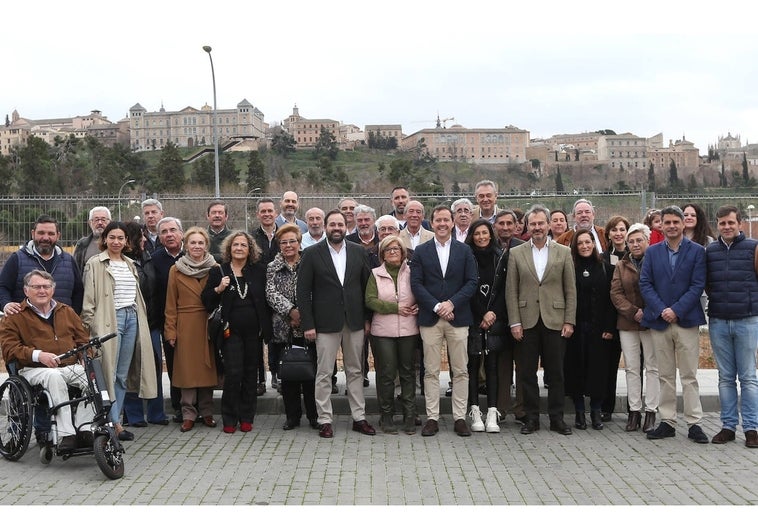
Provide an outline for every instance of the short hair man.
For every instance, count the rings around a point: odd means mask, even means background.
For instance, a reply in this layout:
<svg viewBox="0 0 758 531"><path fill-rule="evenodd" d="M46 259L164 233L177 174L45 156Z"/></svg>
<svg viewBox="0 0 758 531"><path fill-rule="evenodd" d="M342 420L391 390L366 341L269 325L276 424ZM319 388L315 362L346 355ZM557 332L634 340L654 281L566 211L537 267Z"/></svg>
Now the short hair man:
<svg viewBox="0 0 758 531"><path fill-rule="evenodd" d="M158 222L163 218L164 214L162 205L157 199L145 199L141 204L144 223L144 232L146 237L145 246L145 251L151 254L162 245L158 232Z"/></svg>
<svg viewBox="0 0 758 531"><path fill-rule="evenodd" d="M369 252L376 249L378 245L379 239L376 233L375 226L376 212L371 206L359 204L354 211L356 223L357 231L346 236L347 240L361 245Z"/></svg>
<svg viewBox="0 0 758 531"><path fill-rule="evenodd" d="M506 279L506 304L511 334L516 341L515 354L519 368L517 375L521 382L526 420L521 429L521 434L530 434L540 429L539 418L539 390L537 380L537 369L539 360L550 382L548 393L548 412L550 420L550 430L568 436L573 432L563 421L564 399L563 361L567 340L573 333L576 320L576 282L572 257L569 248L547 240L549 212L544 206L536 204L527 212L531 237L529 244L510 248Z"/></svg>
<svg viewBox="0 0 758 531"><path fill-rule="evenodd" d="M403 186L395 186L391 192L391 201L393 205L393 210L389 213L397 219L400 224L400 229L405 228L405 208L410 198L409 193L407 188Z"/></svg>
<svg viewBox="0 0 758 531"><path fill-rule="evenodd" d="M21 302L25 299L24 280L25 275L34 269L46 271L54 276L57 286L57 300L72 307L77 313L81 312L84 289L81 276L73 257L58 245L60 234L58 222L50 216L42 215L35 221L31 234L31 240L8 258L0 273L0 306L6 315L19 312L21 308Z"/></svg>
<svg viewBox="0 0 758 531"><path fill-rule="evenodd" d="M699 359L699 326L706 323L700 300L706 281L706 260L704 247L683 237L684 217L681 208L672 205L661 210L665 241L647 248L640 275L640 291L645 302L641 324L652 330L652 337L659 369L660 389L659 412L662 420L656 429L647 434L647 439L661 439L674 436L677 413L676 375L678 370L683 392L684 417L689 428L688 437L698 443L708 443L708 438L701 428L702 410L697 379L697 371Z"/></svg>
<svg viewBox="0 0 758 531"><path fill-rule="evenodd" d="M275 221L278 228L286 223L293 223L298 226L302 234L307 232L308 228L305 222L297 218L296 215L299 205L299 201L297 193L293 191L286 191L283 195L280 204L280 213Z"/></svg>
<svg viewBox="0 0 758 531"><path fill-rule="evenodd" d="M712 439L713 444L723 444L733 440L739 423L737 379L740 384L741 398L739 402L746 447L758 449L758 381L756 377L756 345L758 341L758 241L745 237L744 232L740 231L741 218L739 210L734 206L723 206L716 211L718 239L707 246L706 251L709 325L708 329L712 348L719 372L719 394L722 428Z"/></svg>
<svg viewBox="0 0 758 531"><path fill-rule="evenodd" d="M269 198L262 198L258 200L256 208L256 215L259 225L252 235L262 253L261 257L262 263L267 264L271 262L279 251L278 242L275 237L276 231L278 227L276 221L276 213L273 199Z"/></svg>
<svg viewBox="0 0 758 531"><path fill-rule="evenodd" d="M369 317L364 304L364 294L370 272L365 251L360 246L345 240L346 228L345 216L339 211L333 210L326 215L327 240L307 248L303 253L300 263L297 282L297 297L305 340L316 341L317 357L317 372L315 384L315 395L321 438L333 438L333 416L330 396L332 391L331 379L338 349L342 348L347 384L347 393L353 419L352 430L367 435L375 435L375 430L366 420L362 376L361 351Z"/></svg>
<svg viewBox="0 0 758 531"><path fill-rule="evenodd" d="M324 211L316 206L306 211L305 218L308 230L302 234L301 249L304 249L321 241L327 237L324 230Z"/></svg>
<svg viewBox="0 0 758 531"><path fill-rule="evenodd" d="M228 217L228 209L226 204L220 200L214 200L209 203L207 209L206 216L209 223L208 231L210 238L210 254L213 256L217 263L221 263L221 245L225 239L231 232L227 225Z"/></svg>
<svg viewBox="0 0 758 531"><path fill-rule="evenodd" d="M351 234L357 231L357 227L354 213L355 209L358 205L357 201L353 198L347 197L339 201L338 208L345 217L347 234Z"/></svg>
<svg viewBox="0 0 758 531"><path fill-rule="evenodd" d="M600 246L599 251L605 252L607 249L607 240L604 228L594 224L595 220L595 212L594 207L589 200L583 198L575 201L572 209L575 224L573 229L568 230L554 241L558 243L569 247L573 238L574 233L579 229L584 229L589 230L593 233L594 241Z"/></svg>
<svg viewBox="0 0 758 531"><path fill-rule="evenodd" d="M376 231L380 241L386 237L392 235L397 235L400 230L400 222L392 215L387 214L381 216L376 220L375 225Z"/></svg>
<svg viewBox="0 0 758 531"><path fill-rule="evenodd" d="M76 312L69 306L54 300L56 282L50 273L40 270L32 270L23 277L23 288L26 296L18 312L5 317L0 325L0 348L6 362L16 361L20 367L19 373L32 385L40 385L49 392L54 406L69 400L68 385L76 386L83 390L87 389L87 379L82 366L75 357L62 360L57 359L57 355L88 342L89 336ZM70 451L79 447L93 446L93 437L89 427L95 414L92 406L81 403L76 410L76 425L83 428L78 441L69 406L60 407L55 414L59 440L58 451Z"/></svg>
<svg viewBox="0 0 758 531"><path fill-rule="evenodd" d="M498 243L505 252L513 246L521 245L525 241L515 237L515 233L517 226L517 218L515 213L511 210L501 210L496 216L493 226L498 239Z"/></svg>
<svg viewBox="0 0 758 531"><path fill-rule="evenodd" d="M160 237L161 245L151 253L151 259L147 265L154 270L150 273L155 279L152 301L155 311L151 312L156 318L150 322L151 338L157 332L162 335L165 322L165 307L169 273L171 268L184 253L183 246L183 230L181 222L178 218L170 217L162 217L156 227ZM175 412L174 422L182 422L181 405L181 394L178 388L171 384L170 389L171 404ZM167 341L162 342L168 374L170 381L173 375L174 347Z"/></svg>
<svg viewBox="0 0 758 531"><path fill-rule="evenodd" d="M474 208L470 200L466 198L460 198L453 202L451 206L455 227L455 238L460 242L465 243L469 227L472 221L472 217Z"/></svg>
<svg viewBox="0 0 758 531"><path fill-rule="evenodd" d="M100 236L105 228L111 220L111 214L109 209L104 206L96 206L89 211L88 222L91 233L77 241L74 249L73 256L80 273L84 271L84 266L89 258L100 253Z"/></svg>
<svg viewBox="0 0 758 531"><path fill-rule="evenodd" d="M422 224L424 217L424 206L419 201L413 200L408 202L406 209L406 226L400 231L399 236L405 245L406 249L413 250L419 245L433 239L434 235L432 231L425 229Z"/></svg>
<svg viewBox="0 0 758 531"><path fill-rule="evenodd" d="M453 218L451 210L446 206L438 206L431 212L434 238L416 247L411 265L412 290L419 308L418 323L423 344L425 373L424 382L424 394L426 402L427 421L422 430L422 436L434 436L438 431L440 387L439 378L443 341L446 345L452 372L452 404L455 433L461 436L470 436L471 432L465 420L468 398L468 357L467 352L468 328L474 323L470 300L477 289L478 277L477 265L470 247L452 238Z"/></svg>
<svg viewBox="0 0 758 531"><path fill-rule="evenodd" d="M498 193L497 186L492 180L481 180L475 186L475 198L478 206L474 208L472 216L474 220L481 218L487 219L491 224L494 223L495 216L499 210L497 204L497 195Z"/></svg>

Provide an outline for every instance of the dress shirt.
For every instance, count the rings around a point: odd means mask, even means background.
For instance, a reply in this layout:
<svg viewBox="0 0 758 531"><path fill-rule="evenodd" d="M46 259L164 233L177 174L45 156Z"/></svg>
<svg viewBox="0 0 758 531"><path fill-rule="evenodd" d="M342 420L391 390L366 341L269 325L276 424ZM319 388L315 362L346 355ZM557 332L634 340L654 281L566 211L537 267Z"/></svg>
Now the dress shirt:
<svg viewBox="0 0 758 531"><path fill-rule="evenodd" d="M455 236L458 242L465 243L466 238L468 233L468 228L464 231L459 230L459 229L456 225L455 230Z"/></svg>
<svg viewBox="0 0 758 531"><path fill-rule="evenodd" d="M326 232L323 232L319 239L314 239L312 235L308 231L302 235L301 249L304 249L310 246L320 242L326 238Z"/></svg>
<svg viewBox="0 0 758 531"><path fill-rule="evenodd" d="M449 239L445 242L440 242L435 236L434 240L437 253L440 264L441 270L444 278L445 277L448 264L449 260L451 244L452 239Z"/></svg>
<svg viewBox="0 0 758 531"><path fill-rule="evenodd" d="M335 250L331 244L328 244L329 251L336 271L341 284L344 286L346 267L346 262L347 258L346 251L346 243L343 241L339 250Z"/></svg>
<svg viewBox="0 0 758 531"><path fill-rule="evenodd" d="M410 230L408 231L410 244L411 249L415 250L416 246L420 243L421 232L420 227L419 229L415 235L410 232Z"/></svg>
<svg viewBox="0 0 758 531"><path fill-rule="evenodd" d="M536 272L539 280L541 282L547 265L548 259L548 245L546 241L545 245L540 250L533 242L530 238L529 244L530 243L532 250L532 254Z"/></svg>

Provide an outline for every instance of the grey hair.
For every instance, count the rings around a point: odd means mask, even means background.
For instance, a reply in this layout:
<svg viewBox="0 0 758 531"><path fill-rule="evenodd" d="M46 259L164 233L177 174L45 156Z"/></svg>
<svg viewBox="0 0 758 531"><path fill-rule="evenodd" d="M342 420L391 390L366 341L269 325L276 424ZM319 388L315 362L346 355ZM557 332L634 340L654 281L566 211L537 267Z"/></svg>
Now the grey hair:
<svg viewBox="0 0 758 531"><path fill-rule="evenodd" d="M375 209L367 205L360 204L355 207L354 214L356 216L360 214L370 214L372 218L376 219L376 213Z"/></svg>
<svg viewBox="0 0 758 531"><path fill-rule="evenodd" d="M582 198L575 201L572 208L572 215L575 210L576 210L576 206L581 203L585 203L589 205L593 212L594 214L595 209L593 204L592 204L590 200L583 198Z"/></svg>
<svg viewBox="0 0 758 531"><path fill-rule="evenodd" d="M527 211L524 215L524 218L527 219L534 213L539 212L545 214L547 220L551 219L550 218L550 212L548 208L541 204L533 204Z"/></svg>
<svg viewBox="0 0 758 531"><path fill-rule="evenodd" d="M483 180L478 182L477 182L475 186L475 191L479 189L480 187L485 186L490 186L494 189L497 194L498 190L497 184L490 180Z"/></svg>
<svg viewBox="0 0 758 531"><path fill-rule="evenodd" d="M627 240L630 235L636 232L640 232L648 242L649 241L651 232L649 227L643 223L633 223L629 228L627 232Z"/></svg>
<svg viewBox="0 0 758 531"><path fill-rule="evenodd" d="M92 221L95 212L102 210L106 212L107 212L107 216L109 220L112 218L110 210L107 207L103 206L94 206L89 212L88 219Z"/></svg>
<svg viewBox="0 0 758 531"><path fill-rule="evenodd" d="M399 232L400 228L400 224L398 220L393 215L385 214L376 219L375 223L375 227L378 229L380 225L387 221L392 221L395 227Z"/></svg>
<svg viewBox="0 0 758 531"><path fill-rule="evenodd" d="M164 223L169 222L175 222L181 232L184 232L182 226L180 219L173 217L163 217L157 224L157 229L159 233L161 228L161 227Z"/></svg>
<svg viewBox="0 0 758 531"><path fill-rule="evenodd" d="M460 198L456 200L451 204L451 208L455 213L456 208L461 205L465 205L466 206L471 210L473 210L473 204L469 199L465 198Z"/></svg>
<svg viewBox="0 0 758 531"><path fill-rule="evenodd" d="M161 203L157 200L152 198L144 200L141 204L141 206L143 209L147 206L156 206L159 210L159 211L163 212L163 208Z"/></svg>

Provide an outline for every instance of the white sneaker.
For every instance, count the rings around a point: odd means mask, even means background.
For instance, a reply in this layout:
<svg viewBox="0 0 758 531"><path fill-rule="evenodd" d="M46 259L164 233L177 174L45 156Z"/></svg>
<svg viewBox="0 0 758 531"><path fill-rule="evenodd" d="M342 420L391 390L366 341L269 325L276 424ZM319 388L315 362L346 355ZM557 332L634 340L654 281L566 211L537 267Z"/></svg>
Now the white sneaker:
<svg viewBox="0 0 758 531"><path fill-rule="evenodd" d="M471 427L471 431L476 432L481 432L485 431L485 426L482 420L482 416L479 407L474 405L471 408L469 415L472 420Z"/></svg>
<svg viewBox="0 0 758 531"><path fill-rule="evenodd" d="M498 422L501 416L499 412L496 407L489 407L488 410L486 420L486 433L500 433L500 428Z"/></svg>

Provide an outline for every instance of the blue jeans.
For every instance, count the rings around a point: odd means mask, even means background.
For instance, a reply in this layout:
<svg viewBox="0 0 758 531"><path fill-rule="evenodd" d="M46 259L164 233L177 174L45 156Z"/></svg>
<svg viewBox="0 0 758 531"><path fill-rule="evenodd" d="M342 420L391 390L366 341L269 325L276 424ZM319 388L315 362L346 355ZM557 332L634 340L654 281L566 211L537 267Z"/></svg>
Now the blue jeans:
<svg viewBox="0 0 758 531"><path fill-rule="evenodd" d="M156 369L157 383L157 389L158 393L155 399L147 399L147 421L151 423L162 423L167 419L164 409L164 401L162 384L163 362L161 330L155 329L150 331ZM144 421L144 406L143 399L139 398L138 393L127 391L124 404L124 414L129 423Z"/></svg>
<svg viewBox="0 0 758 531"><path fill-rule="evenodd" d="M735 431L739 421L737 406L738 398L736 379L740 381L742 425L745 431L758 429L758 380L756 376L756 349L758 345L758 315L747 318L732 320L709 318L709 332L711 344L719 373L718 389L721 408L721 419L723 428Z"/></svg>
<svg viewBox="0 0 758 531"><path fill-rule="evenodd" d="M138 332L138 323L136 311L133 307L118 309L116 312L116 316L118 336L117 357L114 364L116 368L114 385L115 399L110 412L112 421L115 423L120 423L121 410L123 406L126 393L126 383L129 370L135 349Z"/></svg>

